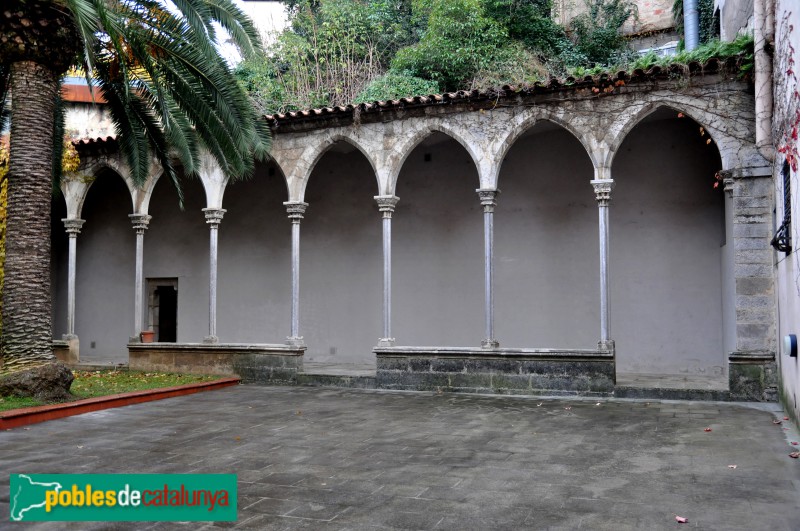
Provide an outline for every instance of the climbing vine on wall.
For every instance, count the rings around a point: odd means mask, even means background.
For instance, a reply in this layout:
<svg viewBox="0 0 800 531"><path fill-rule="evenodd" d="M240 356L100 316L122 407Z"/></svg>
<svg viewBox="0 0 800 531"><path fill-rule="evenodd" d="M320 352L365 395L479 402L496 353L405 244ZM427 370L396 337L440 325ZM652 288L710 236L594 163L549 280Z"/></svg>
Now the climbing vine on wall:
<svg viewBox="0 0 800 531"><path fill-rule="evenodd" d="M788 21L789 13L785 13L782 25L786 35L786 45L788 49L788 53L784 55L784 62L776 74L776 85L792 89L786 109L788 114L775 121L783 124L778 134L777 151L784 155L793 172L798 172L798 129L800 125L800 92L797 75L795 71L795 58L796 52L791 43L790 37L795 28Z"/></svg>

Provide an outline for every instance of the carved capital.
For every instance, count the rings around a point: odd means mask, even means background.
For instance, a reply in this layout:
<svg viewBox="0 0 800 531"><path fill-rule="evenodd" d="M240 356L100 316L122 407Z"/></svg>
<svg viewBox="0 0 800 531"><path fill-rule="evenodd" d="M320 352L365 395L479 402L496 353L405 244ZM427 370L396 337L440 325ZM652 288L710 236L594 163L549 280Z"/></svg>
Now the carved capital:
<svg viewBox="0 0 800 531"><path fill-rule="evenodd" d="M66 233L71 237L77 236L80 232L85 220L81 219L64 218L62 221L64 224Z"/></svg>
<svg viewBox="0 0 800 531"><path fill-rule="evenodd" d="M386 195L387 196L373 196L378 205L379 211L383 213L383 218L390 218L395 209L396 205L399 200L399 197Z"/></svg>
<svg viewBox="0 0 800 531"><path fill-rule="evenodd" d="M611 199L611 193L614 186L614 182L613 179L601 179L590 181L595 191L597 203L601 206L608 206Z"/></svg>
<svg viewBox="0 0 800 531"><path fill-rule="evenodd" d="M144 214L131 214L127 217L129 217L132 223L133 227L137 234L143 234L148 228L152 216Z"/></svg>
<svg viewBox="0 0 800 531"><path fill-rule="evenodd" d="M304 214L308 206L308 203L296 201L283 202L287 210L288 216L293 222L299 223L299 221L304 218Z"/></svg>
<svg viewBox="0 0 800 531"><path fill-rule="evenodd" d="M493 212L497 204L497 196L500 191L493 189L477 189L476 192L478 193L481 204L484 208L484 212Z"/></svg>
<svg viewBox="0 0 800 531"><path fill-rule="evenodd" d="M206 223L210 225L214 228L218 227L222 220L226 211L225 209L205 208L201 210L205 213Z"/></svg>
<svg viewBox="0 0 800 531"><path fill-rule="evenodd" d="M734 185L735 179L732 170L720 170L717 174L717 178L722 182L723 190L728 193L729 196L732 196L733 192Z"/></svg>

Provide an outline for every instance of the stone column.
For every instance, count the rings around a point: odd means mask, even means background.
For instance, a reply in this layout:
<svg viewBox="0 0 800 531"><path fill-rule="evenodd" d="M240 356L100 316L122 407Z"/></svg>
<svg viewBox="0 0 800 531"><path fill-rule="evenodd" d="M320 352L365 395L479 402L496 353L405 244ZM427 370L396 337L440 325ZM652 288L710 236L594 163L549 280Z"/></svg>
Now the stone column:
<svg viewBox="0 0 800 531"><path fill-rule="evenodd" d="M600 340L597 347L602 350L614 350L614 342L610 339L609 330L608 274L609 232L609 220L608 213L611 194L614 184L613 179L599 179L591 181L598 202L599 220L599 253L600 275Z"/></svg>
<svg viewBox="0 0 800 531"><path fill-rule="evenodd" d="M734 255L733 274L735 285L735 350L729 353L729 388L732 396L739 400L773 401L777 399L778 387L776 356L776 319L774 251L770 244L775 228L773 221L774 187L773 177L769 173L740 168L723 173L725 188L731 190L733 207L732 226Z"/></svg>
<svg viewBox="0 0 800 531"><path fill-rule="evenodd" d="M292 249L291 272L292 295L291 318L291 333L286 342L289 345L301 347L305 346L303 339L299 332L299 293L300 253L300 224L308 204L304 202L296 201L290 201L284 203L287 209L288 216L292 223Z"/></svg>
<svg viewBox="0 0 800 531"><path fill-rule="evenodd" d="M67 316L67 333L63 338L67 340L71 340L76 338L75 331L75 307L76 285L76 244L77 236L86 220L65 218L62 221L69 239L68 244L68 292L67 297L68 301Z"/></svg>
<svg viewBox="0 0 800 531"><path fill-rule="evenodd" d="M141 214L129 214L136 236L135 279L134 308L134 335L131 339L131 342L139 342L141 332L143 329L143 306L144 296L143 273L143 244L144 234L148 227L151 219L151 215Z"/></svg>
<svg viewBox="0 0 800 531"><path fill-rule="evenodd" d="M203 211L210 230L209 263L209 335L205 337L203 343L212 344L218 343L218 338L216 333L217 285L218 229L226 210L219 208L204 208Z"/></svg>
<svg viewBox="0 0 800 531"><path fill-rule="evenodd" d="M485 267L484 274L485 302L485 338L481 343L482 348L490 349L499 347L499 343L494 336L494 306L493 283L494 270L493 249L493 215L497 202L496 200L499 190L487 189L478 189L477 192L483 207L484 217L484 263Z"/></svg>
<svg viewBox="0 0 800 531"><path fill-rule="evenodd" d="M392 216L399 198L396 196L374 196L382 215L383 243L383 334L377 345L383 347L393 346L396 342L391 333L391 226Z"/></svg>

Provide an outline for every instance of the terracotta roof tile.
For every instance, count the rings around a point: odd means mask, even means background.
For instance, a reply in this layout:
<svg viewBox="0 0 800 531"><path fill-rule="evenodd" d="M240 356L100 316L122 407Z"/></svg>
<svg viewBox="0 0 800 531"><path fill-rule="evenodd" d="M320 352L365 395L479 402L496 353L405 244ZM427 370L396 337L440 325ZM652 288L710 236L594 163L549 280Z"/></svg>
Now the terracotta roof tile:
<svg viewBox="0 0 800 531"><path fill-rule="evenodd" d="M283 123L312 120L334 115L342 115L353 114L357 108L363 113L377 112L390 109L400 109L406 106L424 106L458 102L465 102L559 91L573 91L592 87L605 88L621 81L625 83L632 82L654 81L679 76L689 76L715 74L724 70L737 71L742 59L736 56L724 59L711 58L704 63L694 61L687 64L674 64L664 67L655 65L647 69L638 68L631 71L621 70L615 73L610 72L578 78L571 76L562 79L552 78L547 81L517 86L510 85L484 90L463 90L438 94L420 95L385 101L377 101L316 109L310 109L267 115L263 118L274 128Z"/></svg>

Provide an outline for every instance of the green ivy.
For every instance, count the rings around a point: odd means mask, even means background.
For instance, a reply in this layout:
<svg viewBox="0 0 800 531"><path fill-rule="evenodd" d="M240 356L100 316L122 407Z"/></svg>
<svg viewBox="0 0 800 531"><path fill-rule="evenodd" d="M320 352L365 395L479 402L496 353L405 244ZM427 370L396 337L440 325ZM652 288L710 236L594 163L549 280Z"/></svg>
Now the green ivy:
<svg viewBox="0 0 800 531"><path fill-rule="evenodd" d="M436 94L440 92L439 84L434 81L414 76L407 71L398 72L390 70L386 74L374 79L358 96L355 103L379 101L402 98L417 95Z"/></svg>

